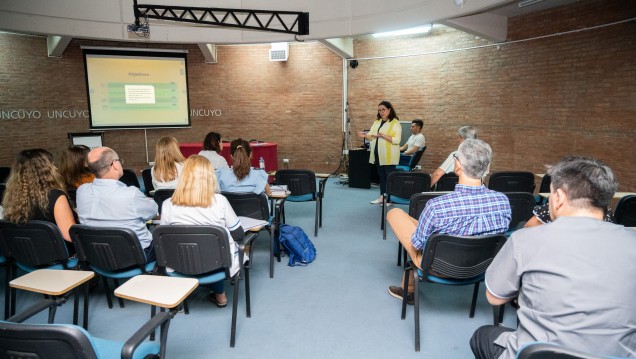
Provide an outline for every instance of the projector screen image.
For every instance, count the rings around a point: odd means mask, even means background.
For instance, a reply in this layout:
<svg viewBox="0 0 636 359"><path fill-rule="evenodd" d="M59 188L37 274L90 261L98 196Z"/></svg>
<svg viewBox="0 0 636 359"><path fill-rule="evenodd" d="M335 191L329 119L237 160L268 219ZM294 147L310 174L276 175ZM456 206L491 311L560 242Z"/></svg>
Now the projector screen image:
<svg viewBox="0 0 636 359"><path fill-rule="evenodd" d="M190 127L187 73L187 52L137 51L97 49L84 49L84 54L91 129L109 129L167 127Z"/></svg>

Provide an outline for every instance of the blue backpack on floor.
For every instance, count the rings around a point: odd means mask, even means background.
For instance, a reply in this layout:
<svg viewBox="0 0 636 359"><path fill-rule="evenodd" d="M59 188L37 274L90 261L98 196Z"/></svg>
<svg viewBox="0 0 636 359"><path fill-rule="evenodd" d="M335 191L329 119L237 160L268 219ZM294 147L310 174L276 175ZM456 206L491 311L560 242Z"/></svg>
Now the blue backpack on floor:
<svg viewBox="0 0 636 359"><path fill-rule="evenodd" d="M278 229L277 241L282 245L284 251L288 253L289 257L289 266L306 266L314 260L316 256L316 250L313 244L309 239L306 233L300 227L283 224L281 224Z"/></svg>

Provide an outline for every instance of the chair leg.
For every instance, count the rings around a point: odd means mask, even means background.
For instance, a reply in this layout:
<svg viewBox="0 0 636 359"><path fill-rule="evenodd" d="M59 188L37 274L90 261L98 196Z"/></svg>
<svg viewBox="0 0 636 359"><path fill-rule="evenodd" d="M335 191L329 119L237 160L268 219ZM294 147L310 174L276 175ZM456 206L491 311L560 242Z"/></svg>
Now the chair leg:
<svg viewBox="0 0 636 359"><path fill-rule="evenodd" d="M403 298L402 302L401 315L401 319L404 320L406 315L406 309L407 303L406 299L407 295L404 295L404 293L407 293L407 289L409 284L409 282L411 275L411 269L412 268L408 267L404 269L404 277L402 291L403 289Z"/></svg>
<svg viewBox="0 0 636 359"><path fill-rule="evenodd" d="M156 314L156 306L152 305L151 306L151 318L153 318ZM150 334L149 339L150 341L154 341L155 339L155 330L153 330Z"/></svg>
<svg viewBox="0 0 636 359"><path fill-rule="evenodd" d="M315 221L315 230L314 237L317 237L318 232L319 216L319 211L320 201L319 198L316 202L316 206Z"/></svg>
<svg viewBox="0 0 636 359"><path fill-rule="evenodd" d="M251 317L250 295L249 274L249 268L247 268L243 271L245 271L244 286L245 286L246 306L246 317L249 318Z"/></svg>
<svg viewBox="0 0 636 359"><path fill-rule="evenodd" d="M83 328L88 331L88 314L89 306L88 308L89 302L88 303L89 296L89 282L88 282L84 284L84 302L83 323Z"/></svg>
<svg viewBox="0 0 636 359"><path fill-rule="evenodd" d="M413 278L414 282L414 313L415 335L415 351L418 352L420 351L420 328L419 305L419 280ZM413 270L416 271L416 269Z"/></svg>
<svg viewBox="0 0 636 359"><path fill-rule="evenodd" d="M477 298L480 284L480 282L476 282L474 287L471 305L469 316L469 318L473 318L474 316Z"/></svg>
<svg viewBox="0 0 636 359"><path fill-rule="evenodd" d="M230 347L234 348L235 346L236 327L237 317L238 298L239 292L239 286L240 286L238 281L240 273L235 276L236 280L234 285L232 309L231 335L230 343Z"/></svg>
<svg viewBox="0 0 636 359"><path fill-rule="evenodd" d="M322 228L322 214L323 200L321 197L320 201L320 205L319 220L319 227Z"/></svg>
<svg viewBox="0 0 636 359"><path fill-rule="evenodd" d="M75 289L74 297L73 312L73 323L74 325L78 325L79 305L81 287Z"/></svg>
<svg viewBox="0 0 636 359"><path fill-rule="evenodd" d="M398 251L397 262L397 266L401 266L402 260L402 247L401 242L398 241Z"/></svg>
<svg viewBox="0 0 636 359"><path fill-rule="evenodd" d="M381 230L384 230L385 226L385 210L386 200L387 199L383 198L381 214ZM383 239L386 239L385 235Z"/></svg>
<svg viewBox="0 0 636 359"><path fill-rule="evenodd" d="M10 286L9 284L12 279L11 278L12 268L12 264L9 262L7 262L5 268L6 266L5 273L5 283L4 290L5 294L4 313L4 320L6 320L9 316L11 310L10 306L11 300L10 296L11 292Z"/></svg>
<svg viewBox="0 0 636 359"><path fill-rule="evenodd" d="M271 226L269 235L270 239L270 257L269 270L269 274L270 278L273 278L274 274L274 232L274 226Z"/></svg>
<svg viewBox="0 0 636 359"><path fill-rule="evenodd" d="M111 310L113 306L112 302L110 290L107 278L104 276L102 276L103 283L105 288L105 292L107 300L108 306Z"/></svg>
<svg viewBox="0 0 636 359"><path fill-rule="evenodd" d="M189 306L187 300L187 299L183 301L183 304L184 314L187 315L189 314Z"/></svg>
<svg viewBox="0 0 636 359"><path fill-rule="evenodd" d="M499 306L493 306L493 325L498 326L503 322L504 311L505 305L501 305Z"/></svg>
<svg viewBox="0 0 636 359"><path fill-rule="evenodd" d="M125 307L123 299L121 297L117 297L119 304L120 308L124 308ZM118 279L114 279L115 287L116 288L120 286Z"/></svg>

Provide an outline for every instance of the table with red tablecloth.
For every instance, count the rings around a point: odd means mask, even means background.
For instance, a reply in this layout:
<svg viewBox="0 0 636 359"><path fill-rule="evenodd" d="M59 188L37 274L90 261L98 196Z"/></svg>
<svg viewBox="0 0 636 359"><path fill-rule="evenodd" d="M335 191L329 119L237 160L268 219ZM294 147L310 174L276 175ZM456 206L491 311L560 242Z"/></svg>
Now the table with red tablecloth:
<svg viewBox="0 0 636 359"><path fill-rule="evenodd" d="M277 144L269 142L259 142L261 143L251 142L250 146L252 149L251 163L252 167L259 168L259 161L262 156L265 163L265 170L269 172L278 170L277 153ZM201 142L196 143L180 143L180 149L182 153L186 158L194 154L198 154L202 149L203 146ZM232 159L230 155L230 143L226 142L223 142L221 155L225 158L230 166L232 165Z"/></svg>

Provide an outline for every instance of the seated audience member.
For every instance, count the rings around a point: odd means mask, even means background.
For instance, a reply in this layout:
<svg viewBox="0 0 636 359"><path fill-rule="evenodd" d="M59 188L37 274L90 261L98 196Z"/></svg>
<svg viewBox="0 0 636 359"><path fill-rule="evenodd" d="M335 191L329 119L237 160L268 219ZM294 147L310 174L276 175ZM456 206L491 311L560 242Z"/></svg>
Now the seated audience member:
<svg viewBox="0 0 636 359"><path fill-rule="evenodd" d="M212 165L214 170L219 170L223 168L229 168L228 164L225 158L220 155L222 150L221 137L220 133L213 132L209 132L206 136L203 143L203 150L198 154L206 158L210 161Z"/></svg>
<svg viewBox="0 0 636 359"><path fill-rule="evenodd" d="M155 189L175 189L182 170L185 159L180 150L178 141L173 137L161 137L156 144L155 163L151 170L152 182Z"/></svg>
<svg viewBox="0 0 636 359"><path fill-rule="evenodd" d="M412 134L404 145L400 149L400 160L399 165L409 166L410 161L412 156L425 145L425 138L421 131L423 127L423 121L420 119L416 119L412 121L410 129Z"/></svg>
<svg viewBox="0 0 636 359"><path fill-rule="evenodd" d="M12 166L10 175L7 181L2 205L4 209L4 218L16 224L23 224L30 220L38 220L51 222L57 225L65 241L70 254L75 254L68 228L77 223L77 215L72 209L64 188L61 177L53 163L51 153L43 149L28 149L19 152Z"/></svg>
<svg viewBox="0 0 636 359"><path fill-rule="evenodd" d="M250 164L251 153L251 148L248 142L240 138L231 142L230 149L233 164L232 168L221 169L217 173L221 192L252 192L258 194L265 192L269 197L270 191L268 180L268 176L265 171L258 169L253 169Z"/></svg>
<svg viewBox="0 0 636 359"><path fill-rule="evenodd" d="M636 268L636 232L622 226L602 221L617 186L615 178L610 168L594 159L571 157L563 160L547 171L552 178L549 201L552 223L518 231L511 236L488 268L485 279L487 300L493 305L502 305L517 297L519 306L517 313L519 323L517 330L498 326L483 326L476 331L470 341L471 348L476 358L514 358L523 345L535 341L551 343L598 355L624 357L636 357L636 302L633 297L636 292L636 282L633 278Z"/></svg>
<svg viewBox="0 0 636 359"><path fill-rule="evenodd" d="M97 147L89 152L87 159L89 168L97 177L92 183L82 185L78 188L76 201L80 222L89 226L102 227L112 227L129 228L135 232L145 253L148 263L156 259L152 245L152 236L146 225L146 221L155 217L158 212L158 206L152 198L148 198L134 186L128 187L118 180L123 176L122 161L114 150L107 147Z"/></svg>
<svg viewBox="0 0 636 359"><path fill-rule="evenodd" d="M511 210L508 198L503 194L486 188L482 183L482 178L488 171L492 158L492 151L489 145L481 140L473 139L467 139L461 143L454 158L454 172L459 176L459 182L452 193L432 199L428 201L418 220L411 218L407 213L400 209L392 209L387 215L387 221L415 264L419 267L421 263L423 249L429 236L436 233L467 236L503 233L507 231L511 218ZM389 294L401 300L403 296L402 286L389 286ZM414 295L414 283L411 279L408 289L407 302L413 305Z"/></svg>
<svg viewBox="0 0 636 359"><path fill-rule="evenodd" d="M62 153L60 165L60 173L67 189L76 189L81 185L85 183L90 183L94 180L95 176L94 174L90 172L87 166L87 155L90 150L87 146L70 146Z"/></svg>
<svg viewBox="0 0 636 359"><path fill-rule="evenodd" d="M215 225L227 228L230 245L230 253L232 253L232 267L230 271L231 276L235 275L239 269L238 247L235 241L241 241L244 237L244 231L238 218L226 198L218 193L218 182L211 163L203 156L193 155L186 160L182 175L172 198L166 200L162 206L161 225ZM225 294L223 280L212 284L208 299L220 307L225 307L227 303L227 298Z"/></svg>
<svg viewBox="0 0 636 359"><path fill-rule="evenodd" d="M454 151L449 154L446 160L432 173L431 178L431 188L435 185L443 175L448 173L453 172L454 164L454 157L458 151ZM460 145L464 140L469 139L477 139L477 131L475 127L471 126L466 126L459 128L457 139Z"/></svg>
<svg viewBox="0 0 636 359"><path fill-rule="evenodd" d="M524 228L532 227L552 222L549 209L549 203L544 203L546 204L534 207L533 212L534 216L528 220L524 226ZM616 223L614 217L612 210L608 207L605 213L604 217L604 221L612 223Z"/></svg>

